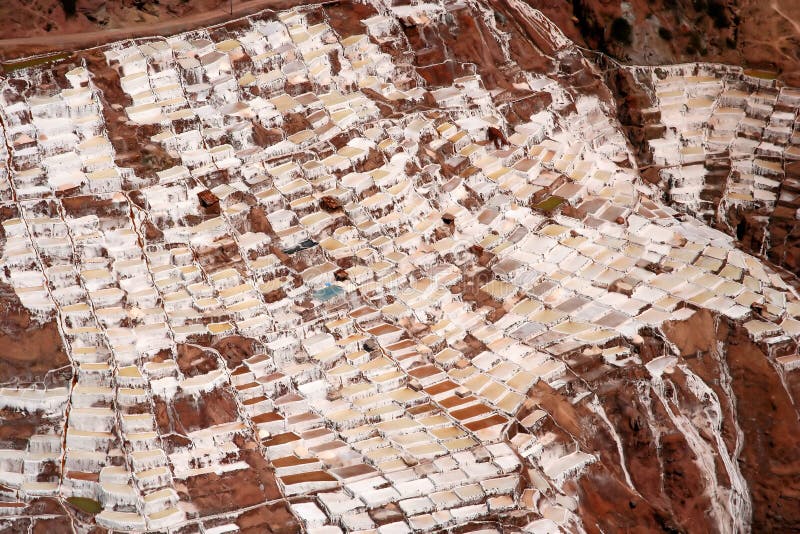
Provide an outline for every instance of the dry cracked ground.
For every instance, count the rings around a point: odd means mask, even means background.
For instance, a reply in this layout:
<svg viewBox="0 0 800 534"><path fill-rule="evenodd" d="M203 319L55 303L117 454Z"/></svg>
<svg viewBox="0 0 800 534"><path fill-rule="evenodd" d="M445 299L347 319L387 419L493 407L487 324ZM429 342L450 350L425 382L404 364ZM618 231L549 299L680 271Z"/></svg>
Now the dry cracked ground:
<svg viewBox="0 0 800 534"><path fill-rule="evenodd" d="M428 3L381 2L278 6L223 24L167 36L133 39L7 65L0 86L0 266L0 529L4 532L442 532L788 532L800 529L800 397L800 282L800 146L794 44L797 26L791 3L703 2L607 3L448 0ZM41 0L25 7L56 31L123 27L138 10L144 23L191 15L184 3L78 4L76 18L58 19ZM759 12L784 37L752 47L754 15Z"/></svg>

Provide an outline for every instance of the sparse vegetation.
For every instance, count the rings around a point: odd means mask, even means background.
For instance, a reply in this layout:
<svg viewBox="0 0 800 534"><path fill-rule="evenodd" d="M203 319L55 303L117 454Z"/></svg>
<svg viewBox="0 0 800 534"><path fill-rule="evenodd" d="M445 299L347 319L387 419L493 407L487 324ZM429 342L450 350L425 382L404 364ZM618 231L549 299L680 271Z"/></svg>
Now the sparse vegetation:
<svg viewBox="0 0 800 534"><path fill-rule="evenodd" d="M724 4L719 0L710 0L707 7L707 14L713 19L715 28L726 28L730 27L731 23L727 15L726 8Z"/></svg>
<svg viewBox="0 0 800 534"><path fill-rule="evenodd" d="M67 17L72 17L76 15L76 7L77 0L60 0L63 9Z"/></svg>
<svg viewBox="0 0 800 534"><path fill-rule="evenodd" d="M625 19L621 17L617 17L611 24L611 35L612 39L625 45L630 45L632 42L632 38L633 30L631 24Z"/></svg>
<svg viewBox="0 0 800 534"><path fill-rule="evenodd" d="M691 55L698 54L704 55L707 53L707 49L700 34L696 31L689 34L689 42L685 50L686 53Z"/></svg>

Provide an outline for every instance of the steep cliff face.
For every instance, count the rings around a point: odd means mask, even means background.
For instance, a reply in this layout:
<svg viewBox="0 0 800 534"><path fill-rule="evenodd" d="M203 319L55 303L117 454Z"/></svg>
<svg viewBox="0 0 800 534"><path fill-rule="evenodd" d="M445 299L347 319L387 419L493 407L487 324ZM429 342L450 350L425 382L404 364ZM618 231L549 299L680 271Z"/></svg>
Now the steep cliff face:
<svg viewBox="0 0 800 534"><path fill-rule="evenodd" d="M798 443L793 438L800 429L795 403L796 394L768 352L748 339L741 329L702 310L688 321L667 324L662 332L650 331L635 350L636 360L623 368L613 369L587 354L575 354L569 367L591 394L574 406L538 387L532 397L551 414L559 427L599 459L576 484L563 488L579 497L579 513L587 530L599 532L645 529L684 532L790 531L799 524L797 464Z"/></svg>
<svg viewBox="0 0 800 534"><path fill-rule="evenodd" d="M720 423L719 432L730 444L728 448L736 453L735 459L752 501L752 528L754 532L791 530L797 527L799 521L797 465L798 443L789 437L800 431L797 408L796 377L783 371L774 360L783 353L797 350L791 342L783 347L769 349L752 341L740 326L715 319L707 312L701 312L705 320L674 324L665 328L667 337L681 351L681 358L688 358L687 367L713 392L725 414ZM691 344L691 337L713 340L707 351L701 351Z"/></svg>

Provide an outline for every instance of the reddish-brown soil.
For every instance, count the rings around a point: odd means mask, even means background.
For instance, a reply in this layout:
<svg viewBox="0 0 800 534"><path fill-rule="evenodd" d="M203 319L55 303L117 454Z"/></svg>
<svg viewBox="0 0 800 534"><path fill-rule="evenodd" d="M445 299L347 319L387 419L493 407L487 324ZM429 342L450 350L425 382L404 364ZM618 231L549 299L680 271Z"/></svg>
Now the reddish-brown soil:
<svg viewBox="0 0 800 534"><path fill-rule="evenodd" d="M45 384L50 387L67 385L72 375L69 360L65 351L55 319L40 323L33 318L19 300L11 286L0 282L0 315L3 319L0 324L0 383L15 382L20 385Z"/></svg>
<svg viewBox="0 0 800 534"><path fill-rule="evenodd" d="M531 391L530 400L550 414L555 424L545 423L541 431L552 432L565 442L576 439L582 450L597 455L601 461L592 465L576 483L568 483L563 490L580 496L579 511L588 532L628 531L716 531L720 525L709 513L711 506L708 496L715 486L730 488L732 481L722 462L714 431L703 410L711 400L698 398L689 381L700 379L715 393L721 417L720 435L728 452L742 448L737 460L753 502L752 528L754 532L793 531L800 523L798 500L800 496L800 446L794 438L800 431L796 406L798 380L789 376L787 391L765 350L749 340L744 330L701 310L688 321L668 323L664 328L668 340L676 346L679 366L662 375L664 397L672 400L666 405L659 399L656 383L643 366L631 365L622 369L610 367L590 355L572 354L565 360L581 381L571 380L559 393L540 382ZM713 452L714 468L704 467L668 411L690 417L704 443L703 447ZM660 336L644 332L644 343L636 350L643 363L671 352ZM584 401L573 405L564 394L586 388L595 393L611 427ZM632 485L627 484L614 436L618 438Z"/></svg>
<svg viewBox="0 0 800 534"><path fill-rule="evenodd" d="M0 411L0 448L6 449L23 450L27 448L29 438L35 434L47 433L51 431L55 431L56 422L49 420L40 412L21 412L4 409Z"/></svg>
<svg viewBox="0 0 800 534"><path fill-rule="evenodd" d="M236 335L226 337L215 343L213 347L217 350L224 359L229 369L233 369L239 366L243 360L255 354L257 350L257 340Z"/></svg>
<svg viewBox="0 0 800 534"><path fill-rule="evenodd" d="M178 396L170 402L171 406L168 414L176 431L182 434L217 425L237 420L237 409L236 402L231 393L224 389L218 388L196 397L186 395Z"/></svg>
<svg viewBox="0 0 800 534"><path fill-rule="evenodd" d="M66 510L57 500L50 498L36 498L26 504L22 511L23 517L0 519L0 533L15 534L21 532L33 532L39 534L44 534L54 532L67 532L72 531L72 524ZM87 524L85 532L92 534L98 534L105 531L97 529Z"/></svg>
<svg viewBox="0 0 800 534"><path fill-rule="evenodd" d="M573 491L580 496L580 511L586 530L591 533L648 531L652 532L677 530L671 519L656 508L647 500L635 493L614 476L601 464L593 464L579 481Z"/></svg>
<svg viewBox="0 0 800 534"><path fill-rule="evenodd" d="M794 530L800 523L800 464L797 460L800 445L789 437L800 432L796 403L798 399L797 391L790 385L798 379L788 375L789 390L784 388L775 366L763 348L752 342L742 328L721 321L716 329L711 314L701 311L699 321L675 324L669 338L680 347L693 349L691 340L688 345L683 341L688 337L718 339L725 342L724 358L698 353L698 357L688 360L688 366L712 387L720 398L725 399L726 393L717 377L730 375L734 410L726 409L722 435L730 449L736 439L733 422L738 423L744 435L743 446L739 464L748 483L753 501L753 532Z"/></svg>
<svg viewBox="0 0 800 534"><path fill-rule="evenodd" d="M198 347L184 344L179 344L177 350L177 362L181 371L185 376L190 377L207 373L218 368L217 359L214 353L210 351L204 350Z"/></svg>
<svg viewBox="0 0 800 534"><path fill-rule="evenodd" d="M690 323L685 321L668 321L663 325L663 329L668 339L674 343L679 350L681 355L685 357L697 355L699 353L706 353L712 349L716 343L716 337L713 335L714 331L714 317L706 310L699 310L692 318Z"/></svg>
<svg viewBox="0 0 800 534"><path fill-rule="evenodd" d="M359 3L331 3L324 6L324 10L327 16L329 25L340 35L346 36L363 33L363 25L359 22L377 14L375 10L371 5Z"/></svg>
<svg viewBox="0 0 800 534"><path fill-rule="evenodd" d="M737 418L744 434L744 445L740 461L740 466L748 482L753 500L753 532L786 532L797 529L800 523L800 443L796 438L800 433L800 423L797 406L798 395L790 395L782 386L780 378L762 349L748 339L745 332L737 329L731 332L726 359L733 379L732 386L736 398Z"/></svg>
<svg viewBox="0 0 800 534"><path fill-rule="evenodd" d="M280 502L270 505L268 504L248 511L239 516L236 523L242 533L253 534L259 534L265 532L276 534L290 534L299 531L300 527L296 520L289 510L285 502Z"/></svg>
<svg viewBox="0 0 800 534"><path fill-rule="evenodd" d="M36 520L31 531L34 534L49 534L55 532L68 532L71 528L71 520L65 515L54 518L45 518Z"/></svg>
<svg viewBox="0 0 800 534"><path fill-rule="evenodd" d="M218 475L214 473L187 478L185 499L189 501L198 509L201 516L223 513L275 500L281 496L276 483L273 470L257 450L242 450L239 457L251 467L247 469L234 471ZM290 518L281 514L282 507L274 510L276 514L274 519L279 521L270 520L266 524L272 525L289 524Z"/></svg>
<svg viewBox="0 0 800 534"><path fill-rule="evenodd" d="M26 505L21 511L28 517L23 517L0 520L0 533L15 534L21 532L30 532L38 534L45 534L55 532L68 532L72 530L72 524L66 510L58 501L50 498L37 498ZM86 532L92 534L105 532L87 525Z"/></svg>

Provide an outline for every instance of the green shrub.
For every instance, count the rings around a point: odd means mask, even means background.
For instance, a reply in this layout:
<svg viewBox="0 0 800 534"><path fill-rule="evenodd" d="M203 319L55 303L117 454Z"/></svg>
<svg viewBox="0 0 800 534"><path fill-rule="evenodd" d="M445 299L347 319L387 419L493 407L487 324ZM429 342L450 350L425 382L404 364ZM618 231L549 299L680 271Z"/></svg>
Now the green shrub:
<svg viewBox="0 0 800 534"><path fill-rule="evenodd" d="M625 19L621 17L617 17L611 24L611 37L616 41L629 46L632 42L632 35L633 31L631 24Z"/></svg>
<svg viewBox="0 0 800 534"><path fill-rule="evenodd" d="M714 22L715 27L720 28L728 28L731 24L728 18L725 5L719 0L711 0L708 4L707 12Z"/></svg>
<svg viewBox="0 0 800 534"><path fill-rule="evenodd" d="M707 49L700 34L697 32L691 32L689 36L689 42L686 48L686 53L692 55L698 53L704 56L707 52Z"/></svg>
<svg viewBox="0 0 800 534"><path fill-rule="evenodd" d="M76 13L76 4L77 0L61 0L61 4L63 9L65 13L68 18L74 16Z"/></svg>

